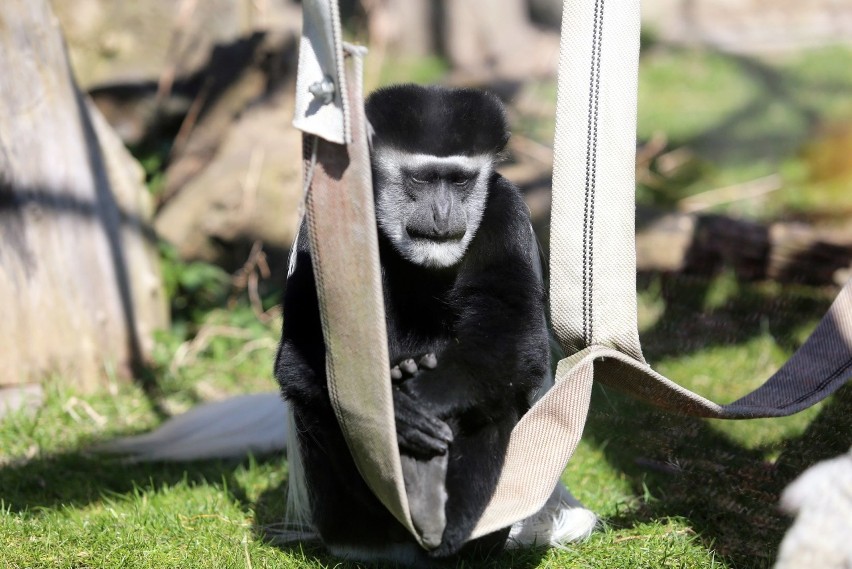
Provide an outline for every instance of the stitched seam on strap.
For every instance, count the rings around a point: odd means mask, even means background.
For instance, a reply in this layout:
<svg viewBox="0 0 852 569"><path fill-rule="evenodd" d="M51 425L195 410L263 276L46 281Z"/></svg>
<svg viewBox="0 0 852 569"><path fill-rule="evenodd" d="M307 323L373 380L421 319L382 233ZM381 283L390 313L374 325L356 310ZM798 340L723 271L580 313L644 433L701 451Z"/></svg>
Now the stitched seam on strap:
<svg viewBox="0 0 852 569"><path fill-rule="evenodd" d="M787 408L800 403L806 400L822 391L830 384L839 377L852 368L852 359L850 359L838 367L834 372L829 375L814 389L808 393L785 405L781 408Z"/></svg>
<svg viewBox="0 0 852 569"><path fill-rule="evenodd" d="M337 413L341 406L336 382L337 378L333 360L330 356L331 351L327 350L325 363L326 371L326 384L330 397L333 401L333 407L342 431L348 440L352 435L344 413ZM317 235L317 226L312 214L308 213L307 219L309 230L311 257L317 293L325 289L325 282L322 269L320 267L323 263L322 257L319 253L314 239ZM331 345L328 323L329 319L324 303L319 301L320 312L324 342L327 347ZM308 200L313 192L313 187L308 187ZM310 213L313 209L312 199L307 206ZM321 176L326 176L324 169Z"/></svg>
<svg viewBox="0 0 852 569"><path fill-rule="evenodd" d="M587 137L584 224L583 261L583 335L586 346L591 345L593 338L593 242L596 177L596 166L600 80L600 66L602 40L604 0L597 0L595 6L589 93Z"/></svg>

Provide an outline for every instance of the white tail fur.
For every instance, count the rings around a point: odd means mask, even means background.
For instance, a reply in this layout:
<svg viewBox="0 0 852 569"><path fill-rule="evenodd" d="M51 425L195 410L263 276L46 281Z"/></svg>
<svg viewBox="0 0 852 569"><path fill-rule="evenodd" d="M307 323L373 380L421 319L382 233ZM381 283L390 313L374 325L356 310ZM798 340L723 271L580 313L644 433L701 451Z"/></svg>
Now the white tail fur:
<svg viewBox="0 0 852 569"><path fill-rule="evenodd" d="M305 536L319 537L314 531L311 520L310 495L305 476L303 464L298 442L298 433L292 408L288 406L287 413L287 442L288 464L288 490L285 514L285 532L295 532L294 538L301 539ZM285 536L279 535L279 540Z"/></svg>
<svg viewBox="0 0 852 569"><path fill-rule="evenodd" d="M199 405L185 413L169 419L155 431L142 435L120 438L96 447L95 451L125 455L129 461L185 461L218 458L239 458L251 453L261 454L284 450L287 443L287 427L286 416L288 407L277 391L232 397L222 401Z"/></svg>

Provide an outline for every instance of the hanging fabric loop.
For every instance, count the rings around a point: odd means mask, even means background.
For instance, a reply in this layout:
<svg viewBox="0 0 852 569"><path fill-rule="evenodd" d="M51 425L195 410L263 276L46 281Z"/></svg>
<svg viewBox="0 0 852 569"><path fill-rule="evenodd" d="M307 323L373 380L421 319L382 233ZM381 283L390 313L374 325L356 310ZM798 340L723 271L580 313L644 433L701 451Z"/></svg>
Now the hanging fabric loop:
<svg viewBox="0 0 852 569"><path fill-rule="evenodd" d="M551 488L557 482L579 442L586 419L594 379L673 413L712 418L735 419L789 415L811 406L837 390L852 374L852 280L845 286L810 338L778 372L753 392L729 405L718 405L655 372L644 360L639 341L637 317L635 238L635 137L640 15L638 0L566 0L564 4L558 87L550 245L551 315L555 334L566 353L573 354L559 363L554 387L538 401L513 430L501 476L494 495L471 537L481 536L535 513L544 503Z"/></svg>
<svg viewBox="0 0 852 569"><path fill-rule="evenodd" d="M565 0L563 16L556 126L551 248L551 308L554 330L565 352L573 355L558 364L555 386L536 403L513 430L498 485L471 538L482 536L532 515L542 507L577 446L584 427L594 378L672 412L706 417L741 418L788 415L816 403L840 387L852 373L852 281L846 285L812 336L784 367L756 391L725 407L694 394L652 370L642 356L637 324L634 194L636 100L639 51L639 0ZM363 105L359 54L353 52L351 73L345 73L337 5L333 0L303 0L307 20L301 49L307 50L304 66L300 57L296 126L318 138L307 200L307 222L326 346L329 389L335 413L360 473L375 494L408 531L423 545L411 519L396 439L381 288L371 176Z"/></svg>
<svg viewBox="0 0 852 569"><path fill-rule="evenodd" d="M554 329L566 353L573 353L592 345L610 346L643 361L637 330L634 217L635 201L635 146L640 17L638 0L568 0L564 3L557 100L550 248L551 314Z"/></svg>
<svg viewBox="0 0 852 569"><path fill-rule="evenodd" d="M337 0L303 0L304 22L299 64L295 126L311 138L303 146L311 152L305 156L307 189L306 202L306 222L326 348L326 371L331 404L359 473L380 501L420 543L421 539L411 520L396 439L382 293L366 119L364 115L362 76L364 49L343 44Z"/></svg>

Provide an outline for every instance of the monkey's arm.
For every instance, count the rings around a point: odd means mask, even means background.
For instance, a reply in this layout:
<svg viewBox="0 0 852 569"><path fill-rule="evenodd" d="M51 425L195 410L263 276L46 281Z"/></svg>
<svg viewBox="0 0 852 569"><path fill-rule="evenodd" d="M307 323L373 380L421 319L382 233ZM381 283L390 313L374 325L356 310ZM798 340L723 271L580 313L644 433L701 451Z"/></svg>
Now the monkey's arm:
<svg viewBox="0 0 852 569"><path fill-rule="evenodd" d="M299 240L295 272L289 277L283 303L285 320L275 366L276 376L281 386L284 397L296 407L306 420L309 415L315 424L336 427L337 421L329 398L325 368L325 349L315 282L306 242ZM395 391L394 400L397 434L400 447L415 456L427 457L445 454L452 439L452 432L446 424L421 406L408 395Z"/></svg>
<svg viewBox="0 0 852 569"><path fill-rule="evenodd" d="M536 388L550 367L545 305L541 280L532 265L533 241L525 215L502 215L483 224L481 240L477 249L470 252L472 259L478 259L477 266L464 272L454 293L452 301L457 310L453 339L438 356L437 369L422 371L399 388L439 417L444 418L473 410L480 411L484 419L499 419L507 405L523 404L530 392ZM516 204L496 203L505 210Z"/></svg>
<svg viewBox="0 0 852 569"><path fill-rule="evenodd" d="M284 320L281 339L275 363L275 373L285 398L297 406L311 413L318 413L326 417L333 416L328 394L325 370L325 348L315 283L307 240L307 229L303 224L296 247L295 271L288 278L283 300Z"/></svg>
<svg viewBox="0 0 852 569"><path fill-rule="evenodd" d="M468 317L462 317L456 328L455 338L440 355L437 369L422 371L414 378L402 384L399 388L441 418L457 415L475 408L481 410L485 417L499 418L505 406L518 404L518 397L525 397L537 386L549 366L549 355L544 318L535 316L504 299L496 299L485 293L472 300L479 308L488 307L483 313Z"/></svg>

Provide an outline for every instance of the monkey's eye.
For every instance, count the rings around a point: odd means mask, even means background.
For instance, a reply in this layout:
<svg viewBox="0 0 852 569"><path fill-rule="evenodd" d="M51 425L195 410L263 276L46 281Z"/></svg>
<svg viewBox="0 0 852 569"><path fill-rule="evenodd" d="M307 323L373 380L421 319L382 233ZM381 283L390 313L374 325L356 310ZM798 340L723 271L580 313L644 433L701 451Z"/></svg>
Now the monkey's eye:
<svg viewBox="0 0 852 569"><path fill-rule="evenodd" d="M451 181L454 185L459 186L466 186L470 182L471 178L461 175L457 175L452 178Z"/></svg>
<svg viewBox="0 0 852 569"><path fill-rule="evenodd" d="M433 184L437 183L439 178L437 174L433 172L429 171L419 171L408 173L408 177L411 182L415 184L421 185L428 184Z"/></svg>

